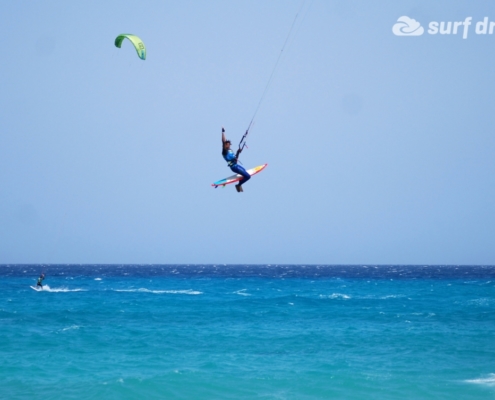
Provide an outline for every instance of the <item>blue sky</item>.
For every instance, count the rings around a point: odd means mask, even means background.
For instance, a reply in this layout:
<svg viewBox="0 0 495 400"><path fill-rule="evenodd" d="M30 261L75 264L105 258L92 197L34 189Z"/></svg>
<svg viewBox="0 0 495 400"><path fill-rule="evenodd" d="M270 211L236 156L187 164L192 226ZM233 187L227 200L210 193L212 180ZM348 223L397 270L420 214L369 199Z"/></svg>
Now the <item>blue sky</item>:
<svg viewBox="0 0 495 400"><path fill-rule="evenodd" d="M476 34L476 23L487 17L495 22L495 4L490 2L446 1L186 1L75 1L5 1L0 3L0 29L5 46L0 69L0 263L159 263L490 264L495 263L494 116L493 107L495 34ZM225 126L228 137L236 144L249 124L298 9L301 11L268 91L260 107L241 160L247 169L268 162L268 168L246 184L241 195L232 187L213 189L211 183L231 174L221 156L221 126ZM428 33L429 22L463 22L472 16L467 36ZM128 41L118 50L112 42L120 32L140 35L147 47L147 61L141 61ZM425 28L422 36L395 36L391 29L402 15L415 20Z"/></svg>

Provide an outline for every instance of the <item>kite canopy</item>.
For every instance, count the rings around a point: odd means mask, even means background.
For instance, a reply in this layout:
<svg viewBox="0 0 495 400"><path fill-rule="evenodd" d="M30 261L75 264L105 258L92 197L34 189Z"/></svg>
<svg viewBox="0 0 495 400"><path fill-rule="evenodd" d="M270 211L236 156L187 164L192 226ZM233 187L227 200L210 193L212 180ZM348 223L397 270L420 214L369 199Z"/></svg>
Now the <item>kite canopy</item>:
<svg viewBox="0 0 495 400"><path fill-rule="evenodd" d="M125 38L126 38L131 41L135 48L139 57L143 60L147 59L146 58L146 49L144 44L140 38L139 37L132 34L120 34L115 40L115 46L119 48L121 48L122 43Z"/></svg>

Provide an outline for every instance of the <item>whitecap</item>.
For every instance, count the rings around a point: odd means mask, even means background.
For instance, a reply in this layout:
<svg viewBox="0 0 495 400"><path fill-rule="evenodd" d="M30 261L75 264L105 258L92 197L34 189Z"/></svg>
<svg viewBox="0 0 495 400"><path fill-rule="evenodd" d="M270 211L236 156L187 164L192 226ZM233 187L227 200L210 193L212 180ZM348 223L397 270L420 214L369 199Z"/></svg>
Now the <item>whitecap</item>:
<svg viewBox="0 0 495 400"><path fill-rule="evenodd" d="M153 290L145 288L140 288L138 289L115 289L116 292L133 292L142 293L163 294L177 294L198 295L203 294L202 292L193 290L192 289L184 290Z"/></svg>
<svg viewBox="0 0 495 400"><path fill-rule="evenodd" d="M96 278L93 280L97 281L101 281L103 279L100 278Z"/></svg>
<svg viewBox="0 0 495 400"><path fill-rule="evenodd" d="M55 288L51 288L47 285L43 285L43 290L40 291L47 292L52 292L56 293L61 292L75 292L86 291L88 290L76 288L77 289L70 289L65 287Z"/></svg>
<svg viewBox="0 0 495 400"><path fill-rule="evenodd" d="M493 300L494 299L484 297L482 298L474 299L467 301L467 304L470 304L478 306L488 306L492 304Z"/></svg>
<svg viewBox="0 0 495 400"><path fill-rule="evenodd" d="M203 292L199 291L191 290L193 289L189 289L187 290L172 290L164 291L164 293L179 294L198 295L203 294Z"/></svg>
<svg viewBox="0 0 495 400"><path fill-rule="evenodd" d="M470 383L483 385L490 386L495 386L495 374L491 373L493 374L489 374L487 377L475 379L465 380L465 382Z"/></svg>
<svg viewBox="0 0 495 400"><path fill-rule="evenodd" d="M62 331L72 330L76 330L80 328L80 327L81 326L73 325L62 329Z"/></svg>
<svg viewBox="0 0 495 400"><path fill-rule="evenodd" d="M403 295L386 295L379 298L381 299L400 298L406 297Z"/></svg>
<svg viewBox="0 0 495 400"><path fill-rule="evenodd" d="M244 292L248 289L242 289L240 290L239 290L233 293L244 296L251 296L251 294L247 293Z"/></svg>
<svg viewBox="0 0 495 400"><path fill-rule="evenodd" d="M340 298L341 299L350 299L351 297L347 295L339 293L334 293L331 295L320 295L320 298L336 299Z"/></svg>

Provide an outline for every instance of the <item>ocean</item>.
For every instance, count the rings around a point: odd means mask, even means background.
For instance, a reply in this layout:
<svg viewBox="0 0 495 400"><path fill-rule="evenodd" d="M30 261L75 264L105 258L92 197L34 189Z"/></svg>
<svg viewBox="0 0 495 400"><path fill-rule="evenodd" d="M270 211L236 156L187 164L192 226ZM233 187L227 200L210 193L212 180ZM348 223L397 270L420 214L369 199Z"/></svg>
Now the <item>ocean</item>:
<svg viewBox="0 0 495 400"><path fill-rule="evenodd" d="M424 399L495 399L495 266L381 266L365 265L343 266L307 265L0 265L0 399ZM31 289L42 271L46 276L42 293Z"/></svg>

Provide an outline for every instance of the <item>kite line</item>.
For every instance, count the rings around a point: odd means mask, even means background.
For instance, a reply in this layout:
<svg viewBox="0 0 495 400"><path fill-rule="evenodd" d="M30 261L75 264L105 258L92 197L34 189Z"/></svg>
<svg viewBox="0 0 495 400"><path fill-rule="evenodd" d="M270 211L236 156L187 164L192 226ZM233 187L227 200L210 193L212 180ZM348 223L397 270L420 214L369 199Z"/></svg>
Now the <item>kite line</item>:
<svg viewBox="0 0 495 400"><path fill-rule="evenodd" d="M307 0L303 0L303 1L293 20L288 34L285 39L284 43L273 68L267 83L263 91L252 118L239 144L239 149L243 150L246 145L246 139L253 124L256 116L261 105L265 97L272 82L281 59L284 51L288 43L297 20ZM311 6L311 2L306 11L305 17Z"/></svg>

